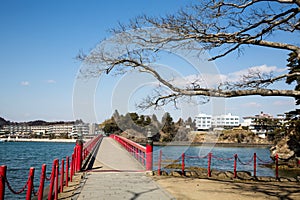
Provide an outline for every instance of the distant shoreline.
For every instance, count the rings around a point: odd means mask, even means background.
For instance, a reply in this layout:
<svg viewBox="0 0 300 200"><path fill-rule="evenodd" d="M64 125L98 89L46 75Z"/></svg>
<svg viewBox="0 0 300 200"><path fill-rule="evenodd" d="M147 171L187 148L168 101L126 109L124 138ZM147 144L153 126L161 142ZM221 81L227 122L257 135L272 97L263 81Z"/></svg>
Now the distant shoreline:
<svg viewBox="0 0 300 200"><path fill-rule="evenodd" d="M5 140L2 142L51 142L68 143L76 143L76 139L46 139L30 138L31 139L25 138L9 138L11 139L5 138L6 139L2 138L0 139Z"/></svg>
<svg viewBox="0 0 300 200"><path fill-rule="evenodd" d="M267 148L272 146L272 144L270 143L223 143L219 142L215 143L199 143L181 142L169 142L164 143L160 142L154 142L154 145L157 146L207 146L224 147L256 147Z"/></svg>

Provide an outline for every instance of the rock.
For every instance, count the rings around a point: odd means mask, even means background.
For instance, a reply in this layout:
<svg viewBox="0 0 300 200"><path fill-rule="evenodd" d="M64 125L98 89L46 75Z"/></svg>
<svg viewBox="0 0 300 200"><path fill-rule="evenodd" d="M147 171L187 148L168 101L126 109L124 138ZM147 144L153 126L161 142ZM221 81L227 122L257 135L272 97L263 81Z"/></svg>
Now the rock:
<svg viewBox="0 0 300 200"><path fill-rule="evenodd" d="M161 171L161 175L164 176L168 176L168 173L165 171Z"/></svg>
<svg viewBox="0 0 300 200"><path fill-rule="evenodd" d="M292 177L289 177L287 178L289 182L297 182L297 179Z"/></svg>
<svg viewBox="0 0 300 200"><path fill-rule="evenodd" d="M279 164L284 164L289 166L290 167L296 167L297 164L296 157L299 156L300 152L300 145L299 141L296 140L292 137L294 136L286 136L280 140L276 145L271 147L270 150L271 156L270 156L274 161L277 153L278 157Z"/></svg>
<svg viewBox="0 0 300 200"><path fill-rule="evenodd" d="M147 171L144 173L148 176L154 176L155 174L155 172L153 171Z"/></svg>
<svg viewBox="0 0 300 200"><path fill-rule="evenodd" d="M198 177L202 178L206 178L207 176L207 172L203 171L198 171L194 172L196 173Z"/></svg>
<svg viewBox="0 0 300 200"><path fill-rule="evenodd" d="M251 173L247 171L238 171L237 174L237 178L244 180L248 180L252 179Z"/></svg>
<svg viewBox="0 0 300 200"><path fill-rule="evenodd" d="M194 171L187 171L185 175L191 177L196 177L199 175Z"/></svg>
<svg viewBox="0 0 300 200"><path fill-rule="evenodd" d="M269 182L273 180L271 177L265 177L261 176L263 177L256 177L256 178L258 181Z"/></svg>
<svg viewBox="0 0 300 200"><path fill-rule="evenodd" d="M218 177L221 172L216 170L211 170L211 176L214 177Z"/></svg>
<svg viewBox="0 0 300 200"><path fill-rule="evenodd" d="M217 177L220 179L228 179L229 178L226 174L226 172L223 172L219 173Z"/></svg>
<svg viewBox="0 0 300 200"><path fill-rule="evenodd" d="M234 173L230 171L226 171L225 173L228 178L233 178L234 177Z"/></svg>
<svg viewBox="0 0 300 200"><path fill-rule="evenodd" d="M171 171L169 175L172 176L177 177L181 177L181 175L182 177L181 172L177 171L172 171L172 173Z"/></svg>

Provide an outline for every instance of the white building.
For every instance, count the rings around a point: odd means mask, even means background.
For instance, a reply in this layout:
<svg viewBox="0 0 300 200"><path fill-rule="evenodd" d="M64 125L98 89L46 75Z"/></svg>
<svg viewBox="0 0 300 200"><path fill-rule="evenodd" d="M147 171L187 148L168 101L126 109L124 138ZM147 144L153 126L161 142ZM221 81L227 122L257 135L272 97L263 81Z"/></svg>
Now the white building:
<svg viewBox="0 0 300 200"><path fill-rule="evenodd" d="M228 115L224 115L214 116L212 119L212 126L215 127L238 127L240 124L239 116L235 116L230 113L226 114Z"/></svg>
<svg viewBox="0 0 300 200"><path fill-rule="evenodd" d="M46 135L46 134L48 131L49 127L46 125L39 125L35 126L30 126L31 130L31 133L38 135Z"/></svg>
<svg viewBox="0 0 300 200"><path fill-rule="evenodd" d="M277 115L277 117L273 117L272 115L265 113L261 112L261 113L254 116L249 116L243 117L244 121L242 124L243 127L246 127L254 133L262 135L260 136L262 137L266 137L264 136L268 131L273 130L278 126L279 126L285 123L286 122L286 118L285 115L281 114ZM271 121L276 122L277 122L277 126L276 124L271 125L270 123Z"/></svg>
<svg viewBox="0 0 300 200"><path fill-rule="evenodd" d="M49 131L48 134L53 134L55 136L62 136L64 134L69 134L71 133L73 128L73 124L71 123L67 124L69 123L64 123L62 124L56 124L50 125L48 131Z"/></svg>
<svg viewBox="0 0 300 200"><path fill-rule="evenodd" d="M4 125L3 128L3 132L6 133L20 135L29 135L31 132L31 127L26 124L13 124L9 125Z"/></svg>
<svg viewBox="0 0 300 200"><path fill-rule="evenodd" d="M199 115L195 117L195 121L197 130L209 130L212 126L212 115L203 114L199 114Z"/></svg>
<svg viewBox="0 0 300 200"><path fill-rule="evenodd" d="M215 116L204 114L199 114L199 115L195 117L195 121L197 130L208 130L214 127L223 127L221 128L228 127L238 127L240 124L239 116L235 116L230 113L226 115L221 115Z"/></svg>
<svg viewBox="0 0 300 200"><path fill-rule="evenodd" d="M77 124L73 125L72 132L71 130L70 136L76 136L74 135L78 136L87 135L89 134L90 127L89 129L89 124L85 124L83 123L81 124Z"/></svg>

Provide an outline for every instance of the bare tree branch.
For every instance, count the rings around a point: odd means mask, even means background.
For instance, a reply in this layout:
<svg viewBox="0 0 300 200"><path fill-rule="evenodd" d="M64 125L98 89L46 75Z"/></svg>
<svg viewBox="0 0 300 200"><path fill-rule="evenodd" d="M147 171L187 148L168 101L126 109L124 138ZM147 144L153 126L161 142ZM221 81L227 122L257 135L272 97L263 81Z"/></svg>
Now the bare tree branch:
<svg viewBox="0 0 300 200"><path fill-rule="evenodd" d="M140 16L130 21L129 25L122 25L118 28L111 30L116 37L115 43L108 50L100 47L87 56L83 55L78 56L86 63L95 67L88 69L88 73L95 74L103 73L110 74L114 72L122 74L134 69L149 74L165 87L169 89L169 93L157 92L153 95L145 98L140 107L147 108L151 106L155 107L173 103L176 107L178 98L197 96L222 97L227 98L252 95L269 96L282 96L300 98L300 93L298 89L288 90L272 88L275 82L288 80L298 80L300 76L300 55L300 49L299 44L291 42L274 40L269 36L275 33L287 32L299 38L300 24L300 0L218 0L214 1L204 0L197 4L182 10L174 14L163 17L156 17ZM220 53L212 55L211 60L216 60L236 51L241 51L243 46L257 46L283 50L294 53L293 68L290 73L280 74L274 77L272 73L264 73L257 71L250 71L237 82L218 83L218 87L204 87L197 81L188 83L183 87L163 77L151 64L155 62L159 53L167 48L174 49L185 47L189 49L202 51L198 46L193 46L191 41L196 42L205 50L213 50ZM149 30L144 27L154 27Z"/></svg>

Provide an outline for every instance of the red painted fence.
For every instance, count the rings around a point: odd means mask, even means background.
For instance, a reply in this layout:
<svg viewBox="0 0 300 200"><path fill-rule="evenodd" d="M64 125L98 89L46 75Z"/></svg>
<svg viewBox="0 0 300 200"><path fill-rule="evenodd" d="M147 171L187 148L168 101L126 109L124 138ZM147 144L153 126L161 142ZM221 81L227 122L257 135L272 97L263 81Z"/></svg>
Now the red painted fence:
<svg viewBox="0 0 300 200"><path fill-rule="evenodd" d="M113 135L113 134L109 136L119 143L133 156L142 164L146 167L146 170L152 170L153 162L152 153L153 155L153 146L149 144L146 145L146 147L143 146L128 139L118 135Z"/></svg>
<svg viewBox="0 0 300 200"><path fill-rule="evenodd" d="M0 166L0 200L5 200L5 187L7 187L13 194L17 195L22 193L26 191L26 200L30 200L34 194L38 200L42 200L44 195L44 188L45 180L49 180L49 185L48 200L57 199L59 192L63 192L63 187L68 186L69 178L71 182L75 172L80 172L83 160L89 156L89 155L97 145L101 141L102 135L100 135L95 137L84 145L83 145L82 141L77 141L72 156L71 164L69 164L69 156L66 157L66 164L63 158L59 167L59 160L55 159L53 162L52 169L50 177L46 177L46 164L43 163L40 178L40 182L38 190L36 192L33 183L35 168L30 168L28 177L25 185L21 189L17 191L12 188L7 178L6 174L7 170L7 166L4 165ZM58 168L61 167L61 170Z"/></svg>
<svg viewBox="0 0 300 200"><path fill-rule="evenodd" d="M181 159L181 171L182 175L184 175L185 169L185 163L186 159L207 159L207 176L211 178L211 167L212 159L214 159L220 161L228 161L232 160L233 162L233 170L234 178L238 177L237 176L237 165L238 163L242 165L251 165L253 160L253 176L256 177L257 164L257 160L262 164L270 164L274 162L272 161L273 162L264 161L257 156L255 152L253 156L248 162L243 162L238 156L238 154L234 154L234 156L229 158L222 158L214 156L211 152L204 156L191 156L185 155L185 153L182 154ZM158 167L157 171L158 175L161 175L161 168L162 158L163 154L161 149L158 158ZM278 171L278 155L276 155L275 160L275 176L277 180L279 178ZM167 160L173 160L168 158L167 158Z"/></svg>

